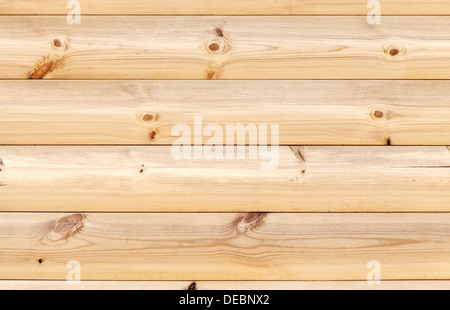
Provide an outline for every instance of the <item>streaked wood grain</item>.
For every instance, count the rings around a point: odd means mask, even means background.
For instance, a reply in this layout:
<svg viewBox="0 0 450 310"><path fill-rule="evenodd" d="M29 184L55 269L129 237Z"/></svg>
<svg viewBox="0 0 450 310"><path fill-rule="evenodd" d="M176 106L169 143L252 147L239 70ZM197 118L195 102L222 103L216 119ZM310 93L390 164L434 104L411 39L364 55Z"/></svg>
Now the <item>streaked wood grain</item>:
<svg viewBox="0 0 450 310"><path fill-rule="evenodd" d="M396 280L431 279L446 280L450 278L450 214L270 214L266 216L259 214L208 213L198 214L164 214L160 213L122 214L111 213L93 214L3 213L0 219L0 279L41 279L65 280L68 271L66 264L74 259L80 263L81 280L231 280L356 280L365 281L368 273L367 263L375 259L381 263L381 280Z"/></svg>
<svg viewBox="0 0 450 310"><path fill-rule="evenodd" d="M279 147L279 166L272 166L277 170L261 170L261 163L270 161L258 155L258 159L205 159L173 159L170 147L139 146L69 147L56 146L34 147L2 146L0 150L1 167L0 178L0 211L156 211L165 212L270 211L353 212L397 212L410 211L433 212L450 210L450 149L446 147L341 147L324 146L308 147Z"/></svg>
<svg viewBox="0 0 450 310"><path fill-rule="evenodd" d="M81 25L68 25L65 16L2 16L0 20L0 29L10 29L0 33L0 78L13 79L41 78L72 79L450 79L450 17L425 16L384 16L382 25L368 25L365 16L242 16L134 16L84 16Z"/></svg>
<svg viewBox="0 0 450 310"><path fill-rule="evenodd" d="M82 14L192 14L227 15L244 15L249 14L272 15L280 14L285 15L311 15L315 14L322 15L365 15L371 10L367 9L367 0L304 0L300 1L280 0L188 0L181 1L172 0L82 0L81 5ZM450 3L445 0L382 0L382 15L450 15ZM70 10L66 8L67 0L41 0L37 1L25 0L0 0L0 14L67 14Z"/></svg>
<svg viewBox="0 0 450 310"><path fill-rule="evenodd" d="M294 144L363 145L386 145L388 138L391 145L450 145L450 81L444 81L292 81L81 81L50 81L1 81L0 86L0 144L147 144L170 145L179 138L171 135L172 128L178 124L188 124L191 129L191 141L194 142L194 116L202 117L204 127L210 124L219 124L225 134L227 124L279 125L279 143L286 145ZM383 114L380 118L374 117L377 110ZM203 142L207 142L211 137L205 136ZM157 133L152 139L151 131ZM246 137L246 144L252 142Z"/></svg>

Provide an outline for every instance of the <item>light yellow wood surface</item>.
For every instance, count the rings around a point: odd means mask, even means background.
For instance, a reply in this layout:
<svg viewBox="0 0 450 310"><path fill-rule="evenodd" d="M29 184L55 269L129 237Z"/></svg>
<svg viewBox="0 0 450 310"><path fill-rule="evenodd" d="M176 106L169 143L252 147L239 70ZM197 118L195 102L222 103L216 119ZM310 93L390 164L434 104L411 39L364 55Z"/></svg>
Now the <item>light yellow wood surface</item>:
<svg viewBox="0 0 450 310"><path fill-rule="evenodd" d="M382 281L378 284L370 283L366 281L264 281L146 281L142 280L136 281L117 281L113 280L105 281L81 281L76 284L62 280L2 280L0 283L0 289L6 290L189 290L265 290L359 290L446 290L450 289L450 281L446 280L429 280L423 281L419 280L399 281Z"/></svg>
<svg viewBox="0 0 450 310"><path fill-rule="evenodd" d="M327 146L305 147L280 147L278 163L275 150L272 156L275 170L262 170L262 163L268 163L270 159L263 159L260 152L257 159L251 159L247 156L243 159L183 159L177 160L172 157L171 147L139 146L134 147L110 146L97 147L79 146L66 147L58 146L39 147L31 146L26 147L2 146L0 152L2 164L0 174L0 211L95 211L116 212L120 211L167 212L285 211L336 212L392 212L415 211L425 212L450 211L450 149L444 146L430 147L339 147Z"/></svg>
<svg viewBox="0 0 450 310"><path fill-rule="evenodd" d="M90 214L4 213L0 219L0 279L41 279L65 280L74 260L78 262L81 280L218 280L356 280L365 281L371 268L367 268L368 263L374 260L380 262L380 280L450 279L450 214L279 214L190 213L116 214L112 213Z"/></svg>
<svg viewBox="0 0 450 310"><path fill-rule="evenodd" d="M255 125L258 129L261 124L279 125L279 144L377 145L398 145L450 145L450 81L337 81L333 80L321 81L65 81L1 81L0 86L0 144L114 144L171 145L179 138L172 135L172 130L178 123L190 126L191 140L194 144L194 117L202 117L202 130L210 124L218 124L226 135L226 125L234 124ZM202 142L206 142L212 137L204 135ZM245 143L252 143L246 135Z"/></svg>
<svg viewBox="0 0 450 310"><path fill-rule="evenodd" d="M372 10L367 8L368 0L304 0L300 1L284 0L180 0L81 0L80 5L82 14L118 14L122 15L129 14L195 14L222 15L278 15L343 15L347 14L354 15L365 15ZM445 0L380 0L383 15L450 15L450 3ZM0 0L0 14L66 14L71 10L66 8L68 0L41 0L37 1L29 0Z"/></svg>
<svg viewBox="0 0 450 310"><path fill-rule="evenodd" d="M68 25L65 16L2 16L0 20L0 29L10 29L0 33L0 78L9 79L47 78L60 79L450 79L450 16L384 16L381 25L369 25L365 16L205 16L92 16L84 16L81 25Z"/></svg>
<svg viewBox="0 0 450 310"><path fill-rule="evenodd" d="M450 27L450 0L381 0L381 24L368 24L367 14L372 10L367 0L81 0L81 24L69 24L66 16L72 9L66 0L0 0L0 289L226 289L450 289ZM170 131L180 123L191 128L190 144L211 141L209 136L194 140L193 118L202 117L203 127L217 123L223 131L229 125L279 125L279 160L272 147L270 171L261 169L270 160L257 150L257 159L234 159L214 159L175 159L171 147L178 139ZM373 261L381 263L381 284L369 284L366 280ZM80 263L81 284L67 284L70 262ZM245 137L243 144L265 143Z"/></svg>

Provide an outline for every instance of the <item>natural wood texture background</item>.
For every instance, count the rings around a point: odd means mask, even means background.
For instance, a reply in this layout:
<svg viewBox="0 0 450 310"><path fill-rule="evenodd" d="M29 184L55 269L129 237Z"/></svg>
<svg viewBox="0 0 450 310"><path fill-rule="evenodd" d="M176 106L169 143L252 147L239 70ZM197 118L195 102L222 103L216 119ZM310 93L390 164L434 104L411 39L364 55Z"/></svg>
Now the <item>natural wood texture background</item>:
<svg viewBox="0 0 450 310"><path fill-rule="evenodd" d="M82 14L176 14L239 15L278 15L343 15L347 14L356 15L365 15L371 10L366 8L368 0L304 0L300 1L292 0L187 0L181 1L177 0L82 0L81 4ZM382 0L382 15L450 15L450 3L446 0ZM37 1L29 0L0 0L0 14L67 14L70 10L66 8L67 0L41 0Z"/></svg>
<svg viewBox="0 0 450 310"><path fill-rule="evenodd" d="M81 25L68 25L65 16L5 16L0 19L0 29L9 29L0 33L0 78L17 79L37 78L80 79L450 79L450 16L438 17L384 16L381 25L368 25L365 16L345 16L341 17L325 16L232 16L208 17L194 16L84 16Z"/></svg>
<svg viewBox="0 0 450 310"><path fill-rule="evenodd" d="M192 136L190 141L194 142L194 116L202 116L203 126L214 123L221 125L224 134L227 124L270 124L279 124L279 144L378 145L402 145L450 145L450 81L333 81L93 81L52 81L1 81L0 86L0 144L160 144L171 145L178 137L171 137L172 127L180 123L190 125ZM212 137L204 137L202 142L206 142ZM250 143L248 136L245 143Z"/></svg>
<svg viewBox="0 0 450 310"><path fill-rule="evenodd" d="M381 0L381 24L369 25L367 0L128 0L82 0L80 25L67 24L67 0L0 0L0 289L32 288L173 289L216 289L427 289L450 288L450 108L450 0ZM277 170L261 170L262 159L216 160L175 160L171 154L171 128L177 124L193 125L194 116L202 116L204 124L279 124L280 132L279 164ZM369 285L366 280L369 260L380 261L382 285ZM80 261L82 284L67 285L68 261Z"/></svg>
<svg viewBox="0 0 450 310"><path fill-rule="evenodd" d="M177 213L129 214L73 214L69 215L38 213L3 213L0 219L0 278L5 279L66 279L68 260L80 261L82 279L89 280L160 280L343 280L365 280L368 272L367 263L373 259L382 263L381 278L387 280L430 279L450 279L450 214L268 214L181 214Z"/></svg>
<svg viewBox="0 0 450 310"><path fill-rule="evenodd" d="M261 159L174 160L169 147L140 146L134 147L86 147L78 146L24 147L2 146L0 150L2 164L0 174L0 211L84 211L205 212L246 211L371 212L388 212L419 211L423 212L450 211L450 148L444 146L430 147L338 147L327 146L305 147L280 147L278 168L274 170L261 170Z"/></svg>

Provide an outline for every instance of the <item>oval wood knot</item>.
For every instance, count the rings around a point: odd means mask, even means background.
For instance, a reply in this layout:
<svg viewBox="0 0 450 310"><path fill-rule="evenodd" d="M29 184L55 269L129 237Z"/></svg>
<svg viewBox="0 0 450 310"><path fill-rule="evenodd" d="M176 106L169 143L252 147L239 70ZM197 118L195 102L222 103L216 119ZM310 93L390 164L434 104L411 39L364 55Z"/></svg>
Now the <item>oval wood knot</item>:
<svg viewBox="0 0 450 310"><path fill-rule="evenodd" d="M241 233L246 233L244 232L255 230L261 227L265 224L265 220L267 216L267 213L261 212L257 212L253 213L248 213L245 215L241 216L234 221L233 225L237 230L237 231Z"/></svg>
<svg viewBox="0 0 450 310"><path fill-rule="evenodd" d="M151 141L155 141L159 134L157 129L156 128L151 130L150 130L149 134L148 137L149 135L149 140Z"/></svg>
<svg viewBox="0 0 450 310"><path fill-rule="evenodd" d="M397 43L388 43L383 47L385 55L391 58L402 56L404 56L405 55L407 51L405 46L403 44Z"/></svg>
<svg viewBox="0 0 450 310"><path fill-rule="evenodd" d="M29 79L43 79L47 75L55 70L60 64L60 58L57 56L49 56L43 58L35 64L31 71L29 75Z"/></svg>
<svg viewBox="0 0 450 310"><path fill-rule="evenodd" d="M384 120L385 121L391 118L391 114L392 114L388 109L382 108L376 108L372 110L370 114L371 114L371 118L376 121Z"/></svg>
<svg viewBox="0 0 450 310"><path fill-rule="evenodd" d="M223 37L216 37L215 39L209 40L204 44L203 49L207 54L210 54L219 55L227 53L231 48L231 47L228 41Z"/></svg>
<svg viewBox="0 0 450 310"><path fill-rule="evenodd" d="M153 123L157 121L159 117L158 113L149 111L141 111L136 114L137 119L141 122L146 123Z"/></svg>
<svg viewBox="0 0 450 310"><path fill-rule="evenodd" d="M218 27L215 29L215 33L218 35L216 36L222 37L224 36L223 31L221 28Z"/></svg>
<svg viewBox="0 0 450 310"><path fill-rule="evenodd" d="M51 44L52 48L58 51L63 51L67 49L68 47L68 43L67 39L61 37L57 37L53 39L52 38Z"/></svg>
<svg viewBox="0 0 450 310"><path fill-rule="evenodd" d="M47 234L47 237L51 240L56 241L69 238L69 237L74 235L83 229L85 221L86 216L82 214L72 214L59 219L56 222L52 228Z"/></svg>

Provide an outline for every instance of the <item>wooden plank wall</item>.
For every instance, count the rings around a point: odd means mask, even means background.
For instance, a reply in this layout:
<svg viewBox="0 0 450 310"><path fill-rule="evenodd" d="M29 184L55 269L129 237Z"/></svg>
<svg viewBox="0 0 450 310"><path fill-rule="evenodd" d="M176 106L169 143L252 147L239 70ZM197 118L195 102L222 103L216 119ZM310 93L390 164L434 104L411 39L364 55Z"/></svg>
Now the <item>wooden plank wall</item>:
<svg viewBox="0 0 450 310"><path fill-rule="evenodd" d="M82 0L80 24L68 22L67 0L0 0L0 265L0 289L283 289L448 289L450 285L450 76L450 2L446 0L386 0L381 2L381 24L369 24L366 16L371 10L366 0L184 0ZM209 123L225 133L229 124L241 124L249 130L271 124L267 149L262 148L268 137L244 135L224 158L196 157L195 153L203 143L205 148L213 135L201 135ZM185 135L192 147L192 158L175 158L174 145L178 140L172 130L181 123L194 130ZM366 281L375 265L381 266L380 284ZM71 267L78 268L81 284L68 286ZM215 141L214 152L227 151L224 139ZM199 116L202 124L199 138L195 130ZM259 158L250 158L250 149L259 151Z"/></svg>

